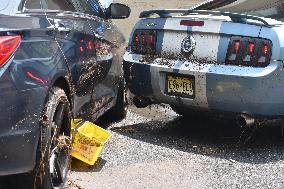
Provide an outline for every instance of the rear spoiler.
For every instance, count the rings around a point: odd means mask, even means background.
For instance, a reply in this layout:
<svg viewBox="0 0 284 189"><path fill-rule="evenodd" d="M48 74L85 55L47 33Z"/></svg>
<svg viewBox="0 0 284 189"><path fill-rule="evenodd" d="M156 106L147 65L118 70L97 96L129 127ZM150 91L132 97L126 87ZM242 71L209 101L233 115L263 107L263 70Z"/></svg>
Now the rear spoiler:
<svg viewBox="0 0 284 189"><path fill-rule="evenodd" d="M194 6L189 9L191 10L210 10L225 6L234 2L238 0L207 0Z"/></svg>
<svg viewBox="0 0 284 189"><path fill-rule="evenodd" d="M258 21L262 23L261 25L264 25L268 27L272 27L278 25L280 25L280 23L278 24L273 23L273 24L270 23L265 19L261 17L244 14L237 13L223 12L218 11L202 10L182 9L167 9L163 10L154 10L144 11L140 14L139 18L147 18L154 15L157 15L162 18L168 18L173 16L170 14L179 13L180 13L181 16L188 15L203 15L222 16L226 16L230 17L233 22L244 23L252 23L247 21L249 20L253 20Z"/></svg>

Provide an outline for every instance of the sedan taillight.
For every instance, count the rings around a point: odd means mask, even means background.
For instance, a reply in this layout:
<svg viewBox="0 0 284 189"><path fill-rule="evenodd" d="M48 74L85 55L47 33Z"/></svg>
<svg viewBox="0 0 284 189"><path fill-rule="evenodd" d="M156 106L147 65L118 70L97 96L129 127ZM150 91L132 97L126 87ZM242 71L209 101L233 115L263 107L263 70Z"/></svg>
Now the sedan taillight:
<svg viewBox="0 0 284 189"><path fill-rule="evenodd" d="M132 41L132 51L139 54L155 54L156 52L156 46L157 36L157 32L153 30L138 30L134 32L134 33Z"/></svg>
<svg viewBox="0 0 284 189"><path fill-rule="evenodd" d="M244 37L232 37L229 46L227 53L226 64L235 65L240 65L258 67L265 67L269 64L271 56L271 53L272 43L268 40L256 38Z"/></svg>
<svg viewBox="0 0 284 189"><path fill-rule="evenodd" d="M3 66L11 56L16 50L18 47L21 41L21 37L19 36L0 36L0 66Z"/></svg>

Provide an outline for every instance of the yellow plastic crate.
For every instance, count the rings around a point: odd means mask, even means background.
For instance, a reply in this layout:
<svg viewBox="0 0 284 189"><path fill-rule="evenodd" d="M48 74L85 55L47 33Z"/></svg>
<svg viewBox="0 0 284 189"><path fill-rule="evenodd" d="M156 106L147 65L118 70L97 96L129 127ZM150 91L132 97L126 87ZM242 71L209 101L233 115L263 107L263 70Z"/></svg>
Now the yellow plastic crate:
<svg viewBox="0 0 284 189"><path fill-rule="evenodd" d="M72 147L71 156L72 156L90 165L94 165L98 158L103 148L103 145L108 141L111 136L111 133L104 129L103 129L96 125L92 123L87 121L82 124L81 121L78 121L77 124L80 124L76 130L75 134L74 132ZM74 127L75 128L78 126Z"/></svg>

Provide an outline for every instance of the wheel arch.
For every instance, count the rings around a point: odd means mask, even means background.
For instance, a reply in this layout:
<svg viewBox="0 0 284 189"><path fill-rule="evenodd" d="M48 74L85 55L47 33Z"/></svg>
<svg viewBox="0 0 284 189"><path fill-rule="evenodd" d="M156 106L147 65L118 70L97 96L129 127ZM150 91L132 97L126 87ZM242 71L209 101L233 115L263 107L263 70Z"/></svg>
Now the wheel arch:
<svg viewBox="0 0 284 189"><path fill-rule="evenodd" d="M64 76L59 76L54 82L52 86L52 87L56 86L54 87L58 87L64 90L65 94L66 94L72 108L72 102L73 104L72 97L71 87L70 83L67 78L63 77Z"/></svg>

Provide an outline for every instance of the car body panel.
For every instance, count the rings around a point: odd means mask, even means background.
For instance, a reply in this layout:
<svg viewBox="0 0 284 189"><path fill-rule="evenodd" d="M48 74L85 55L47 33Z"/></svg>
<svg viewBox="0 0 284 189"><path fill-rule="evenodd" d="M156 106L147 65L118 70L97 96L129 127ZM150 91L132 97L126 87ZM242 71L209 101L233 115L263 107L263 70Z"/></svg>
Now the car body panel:
<svg viewBox="0 0 284 189"><path fill-rule="evenodd" d="M237 114L245 113L253 116L268 117L276 116L281 117L284 115L283 103L284 97L283 92L284 88L283 81L283 32L283 24L278 24L274 26L269 26L262 25L255 21L244 23L238 23L226 16L198 15L180 16L175 16L151 18L145 18L140 20L134 27L130 41L129 47L124 55L124 68L127 84L131 92L137 97L150 99L151 103L167 103L177 107L193 109L200 109L206 111L216 111ZM270 64L265 67L253 67L225 64L229 44L232 36L238 36L262 39L266 39L272 42L272 54ZM156 30L158 34L157 39L157 53L153 56L133 53L131 47L133 40L133 36L135 30ZM195 78L195 93L194 98L184 98L180 96L174 96L166 93L166 77L168 74L181 76L185 77L190 76ZM182 52L182 46L183 40L192 35L196 42L195 51L188 57L184 56ZM182 20L199 21L203 21L205 26L184 26L180 24Z"/></svg>
<svg viewBox="0 0 284 189"><path fill-rule="evenodd" d="M122 61L118 54L122 47L125 39L113 24L109 20L84 13L75 12L40 10L22 10L23 7L22 0L9 1L9 6L4 10L0 16L1 25L0 28L0 36L5 35L17 35L21 36L21 43L15 52L5 64L0 67L0 123L1 127L0 132L0 143L2 147L0 151L0 175L8 175L29 172L35 167L36 153L40 130L43 109L50 89L54 86L63 87L72 105L72 114L77 117L94 120L114 106L117 96L119 79L122 77ZM90 51L79 52L82 45L86 48L86 43L91 41L95 42L100 41L108 45L107 53L99 53L95 47ZM80 45L82 39L84 44Z"/></svg>

